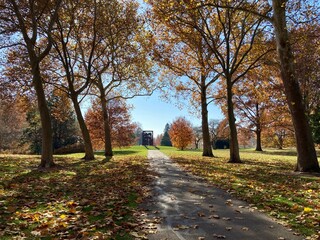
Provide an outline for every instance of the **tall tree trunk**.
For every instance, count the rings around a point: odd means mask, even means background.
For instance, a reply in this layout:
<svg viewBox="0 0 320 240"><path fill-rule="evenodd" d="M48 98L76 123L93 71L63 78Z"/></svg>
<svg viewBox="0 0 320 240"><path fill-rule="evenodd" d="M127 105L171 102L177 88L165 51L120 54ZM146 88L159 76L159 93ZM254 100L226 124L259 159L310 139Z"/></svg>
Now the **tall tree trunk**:
<svg viewBox="0 0 320 240"><path fill-rule="evenodd" d="M41 119L42 137L41 161L39 168L49 168L55 165L53 158L53 139L52 126L50 114L47 104L46 100L41 76L40 71L39 62L35 60L36 61L32 62L33 85L36 91L38 107Z"/></svg>
<svg viewBox="0 0 320 240"><path fill-rule="evenodd" d="M255 130L256 136L256 147L255 151L262 151L261 138L261 131L262 133L261 124L261 117L259 109L259 103L257 103L255 104L256 116L256 132Z"/></svg>
<svg viewBox="0 0 320 240"><path fill-rule="evenodd" d="M234 114L233 102L232 97L233 97L231 79L227 79L227 101L228 115L228 119L230 131L230 156L229 163L242 163L239 152L239 147L237 135L237 131L235 122L236 120Z"/></svg>
<svg viewBox="0 0 320 240"><path fill-rule="evenodd" d="M286 20L285 8L286 0L273 0L272 2L274 15L273 18L273 23L275 30L277 49L280 60L281 74L288 103L294 126L297 149L298 155L296 167L296 171L305 172L320 172L319 162L318 162L314 144L312 137L311 131L305 111L305 107L299 85L294 75L294 59L289 41Z"/></svg>
<svg viewBox="0 0 320 240"><path fill-rule="evenodd" d="M214 157L212 150L210 138L209 126L208 121L208 114L206 98L206 88L204 87L202 87L201 92L201 108L202 122L202 126L203 144L203 151L202 156ZM204 78L203 76L200 77Z"/></svg>
<svg viewBox="0 0 320 240"><path fill-rule="evenodd" d="M94 155L91 138L87 127L82 114L78 100L76 96L77 95L72 95L71 97L74 107L79 125L81 130L82 136L84 143L85 151L85 155L83 159L88 160L92 160L95 158Z"/></svg>
<svg viewBox="0 0 320 240"><path fill-rule="evenodd" d="M256 147L255 151L262 151L261 138L261 128L260 124L261 123L257 124L256 129Z"/></svg>
<svg viewBox="0 0 320 240"><path fill-rule="evenodd" d="M107 108L107 104L104 93L101 92L101 97L100 102L101 100L101 105L103 116L104 125L105 141L105 156L108 157L112 157L113 155L111 140L111 131L110 126L108 113Z"/></svg>

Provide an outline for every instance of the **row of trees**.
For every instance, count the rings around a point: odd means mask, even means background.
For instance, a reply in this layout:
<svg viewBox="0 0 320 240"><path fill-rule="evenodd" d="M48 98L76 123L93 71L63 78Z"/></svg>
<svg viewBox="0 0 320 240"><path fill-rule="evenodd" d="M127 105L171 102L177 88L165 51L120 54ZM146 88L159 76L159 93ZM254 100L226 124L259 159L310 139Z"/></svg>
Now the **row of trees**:
<svg viewBox="0 0 320 240"><path fill-rule="evenodd" d="M9 99L0 101L0 151L4 151L20 153L25 153L42 154L41 144L42 140L40 115L36 105L26 98L19 96L12 100ZM77 122L74 110L73 110L71 101L64 92L56 90L47 98L48 105L51 115L53 138L53 149L54 153L84 152L84 147L81 135L81 131ZM138 128L138 124L131 123L130 108L123 99L114 99L108 102L107 108L112 136L112 145L118 147L128 146L133 144L140 136L140 134L136 135L135 132ZM103 149L105 139L102 112L96 99L91 104L85 115L85 121L88 128L94 149L99 150Z"/></svg>
<svg viewBox="0 0 320 240"><path fill-rule="evenodd" d="M173 146L178 148L182 150L188 147L198 149L202 147L203 137L201 127L197 126L193 126L185 117L180 117L175 119L171 124L167 123L164 129L164 133L156 137L155 144L162 146ZM217 141L223 141L229 144L229 133L227 121L226 119L222 120L210 120L209 122L210 144L213 149L219 148Z"/></svg>
<svg viewBox="0 0 320 240"><path fill-rule="evenodd" d="M268 111L271 118L274 110L265 105L273 102L284 113L289 109L294 130L298 155L296 171L320 171L306 109L309 103L303 95L303 82L307 89L308 100L319 90L311 85L318 83L318 78L312 74L320 72L318 68L309 75L298 70L297 60L308 58L312 61L314 56L307 55L304 43L300 41L300 47L294 49L292 36L298 35L306 29L309 33L313 30L319 28L318 13L319 6L308 2L298 1L275 0L271 1L218 1L212 0L200 1L177 1L149 0L151 25L155 36L155 46L153 50L154 59L163 67L162 78L168 81L175 92L175 96L189 97L192 106L199 106L202 119L203 149L203 156L213 156L210 141L208 122L208 105L214 101L220 102L227 118L230 132L230 162L241 163L235 114L237 109L254 125L258 141L260 143L262 127L270 123L263 123L261 117ZM301 27L296 27L298 22L309 22ZM282 104L284 96L288 105ZM278 57L273 54L276 48ZM300 51L299 57L293 57ZM288 16L291 20L296 22L288 22ZM271 92L267 96L263 92ZM319 51L318 43L315 50ZM256 148L261 151L261 145Z"/></svg>
<svg viewBox="0 0 320 240"><path fill-rule="evenodd" d="M41 124L39 112L36 105L28 99L18 95L15 99L11 99L1 100L0 111L1 115L0 120L1 129L0 127L0 151L11 151L21 153L29 152L38 154L42 152L41 145L42 138L41 135ZM53 136L53 149L55 150L78 142L80 138L78 128L73 111L65 95L58 91L54 91L48 98L48 106L51 112L51 116ZM59 107L63 104L64 108Z"/></svg>
<svg viewBox="0 0 320 240"><path fill-rule="evenodd" d="M150 94L154 88L152 78L154 62L158 63L162 71L162 79L177 96L189 97L192 106L199 107L202 119L203 155L213 157L208 120L208 105L212 102L220 103L227 118L230 134L230 162L241 163L235 115L245 116L248 124L254 124L258 141L263 127L272 123L262 121L268 112L271 119L274 111L269 105L276 106L281 114L288 107L293 125L298 154L296 171L320 171L309 123L315 125L319 110L318 85L318 68L309 66L314 61L319 61L314 51L308 51L313 45L304 44L305 39L298 41L291 36L305 36L305 30L308 34L319 30L318 5L302 1L248 1L208 0L202 1L148 0L149 8L145 19L138 12L138 5L135 1L59 0L21 1L13 0L0 0L0 21L1 53L7 57L1 68L2 74L1 84L2 94L10 95L11 90L35 96L40 116L42 135L42 153L40 167L50 167L54 165L52 154L53 132L50 109L46 96L58 89L65 92L72 102L85 146L85 159L89 160L94 158L92 142L89 132L80 108L81 101L88 93L98 99L95 105L100 107L103 124L104 146L106 156L112 156L112 133L108 105L113 99L128 98L138 95ZM288 14L293 21L309 23L302 27L294 22L288 22ZM307 69L299 69L298 63L306 63ZM299 42L299 46L294 49L293 42ZM282 104L284 96L288 105ZM262 90L271 94L261 94ZM278 54L275 59L275 47Z"/></svg>
<svg viewBox="0 0 320 240"><path fill-rule="evenodd" d="M117 0L107 1L92 0L88 1L50 0L32 1L0 0L0 26L2 55L6 55L5 62L1 68L3 75L1 82L3 93L9 95L11 90L22 91L26 95L35 96L40 117L42 134L41 163L39 167L44 168L54 166L53 157L53 126L52 117L46 96L56 89L65 92L72 102L85 146L85 159L90 160L94 158L93 148L89 132L80 108L80 104L84 96L88 94L95 96L98 100L95 106L100 106L104 129L104 147L106 156L112 156L112 142L110 120L107 109L108 102L120 98L129 98L141 94L150 94L152 86L152 64L147 54L150 47L142 19L138 12L138 4L133 1L122 2Z"/></svg>

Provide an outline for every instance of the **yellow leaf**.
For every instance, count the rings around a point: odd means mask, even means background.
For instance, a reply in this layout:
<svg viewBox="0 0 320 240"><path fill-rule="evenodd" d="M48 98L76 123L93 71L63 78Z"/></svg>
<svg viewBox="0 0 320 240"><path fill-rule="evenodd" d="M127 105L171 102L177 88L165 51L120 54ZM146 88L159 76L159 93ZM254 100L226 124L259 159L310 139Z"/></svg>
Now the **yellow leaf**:
<svg viewBox="0 0 320 240"><path fill-rule="evenodd" d="M60 215L60 217L61 219L65 219L67 217L65 216L67 215L64 214Z"/></svg>
<svg viewBox="0 0 320 240"><path fill-rule="evenodd" d="M39 222L40 218L39 220L40 215L37 213L33 215L32 216L32 220L38 222Z"/></svg>
<svg viewBox="0 0 320 240"><path fill-rule="evenodd" d="M60 221L59 226L62 227L66 228L68 225L69 224L65 222L61 222Z"/></svg>
<svg viewBox="0 0 320 240"><path fill-rule="evenodd" d="M67 201L67 206L69 207L73 207L77 205L77 203L73 201L69 201L68 203Z"/></svg>
<svg viewBox="0 0 320 240"><path fill-rule="evenodd" d="M304 210L305 213L308 213L313 211L313 209L308 207L305 207Z"/></svg>

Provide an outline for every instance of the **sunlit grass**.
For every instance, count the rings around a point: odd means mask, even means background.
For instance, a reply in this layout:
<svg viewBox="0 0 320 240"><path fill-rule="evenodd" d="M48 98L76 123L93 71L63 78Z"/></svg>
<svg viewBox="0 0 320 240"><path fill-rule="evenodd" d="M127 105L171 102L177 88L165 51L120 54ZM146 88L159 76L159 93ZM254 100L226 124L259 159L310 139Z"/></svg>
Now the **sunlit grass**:
<svg viewBox="0 0 320 240"><path fill-rule="evenodd" d="M107 161L103 155L97 154L95 160L87 162L81 159L85 155L82 153L78 154L56 155L54 160L58 167L47 171L38 171L37 167L40 162L40 156L30 155L0 155L0 239L74 239L78 238L85 239L114 239L124 235L129 239L133 239L129 231L135 231L134 226L137 203L148 193L146 187L150 180L150 173L147 169L147 150L141 146L114 150L115 156Z"/></svg>
<svg viewBox="0 0 320 240"><path fill-rule="evenodd" d="M265 211L272 216L280 220L285 222L302 234L309 236L313 235L312 239L317 239L316 235L320 230L319 224L320 220L320 176L298 174L293 172L296 162L296 152L293 150L280 150L268 149L263 152L256 152L252 149L241 149L240 154L243 164L233 164L227 163L229 158L229 150L213 150L215 157L211 158L202 156L201 150L191 150L181 151L171 147L160 147L160 150L186 169L194 174L205 178L219 187L227 190L236 195L240 198L254 204L260 209Z"/></svg>
<svg viewBox="0 0 320 240"><path fill-rule="evenodd" d="M129 147L115 148L113 150L114 157L118 157L118 156L122 157L129 156L129 157L138 156L146 157L147 155L147 149L143 146L127 146ZM55 157L60 158L76 158L80 159L84 157L86 155L83 153L71 153L73 154L69 154L55 155ZM95 157L99 159L105 158L104 157L104 151L100 150L95 152Z"/></svg>

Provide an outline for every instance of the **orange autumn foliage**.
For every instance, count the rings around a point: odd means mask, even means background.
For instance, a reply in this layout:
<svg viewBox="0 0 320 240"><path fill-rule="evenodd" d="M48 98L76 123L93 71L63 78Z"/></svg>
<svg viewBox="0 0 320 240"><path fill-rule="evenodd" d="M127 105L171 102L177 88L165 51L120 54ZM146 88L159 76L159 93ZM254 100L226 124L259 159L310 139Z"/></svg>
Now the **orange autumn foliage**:
<svg viewBox="0 0 320 240"><path fill-rule="evenodd" d="M108 102L107 109L109 114L109 118L111 130L112 144L113 146L118 147L128 146L132 144L134 140L134 132L136 125L131 122L131 117L129 112L129 108L124 101L116 99ZM96 150L103 149L105 140L104 131L102 111L98 102L93 102L91 107L86 114L85 118L90 134L92 140L93 146Z"/></svg>
<svg viewBox="0 0 320 240"><path fill-rule="evenodd" d="M173 146L181 150L184 150L188 145L192 143L193 139L193 130L191 124L185 118L181 117L179 117L173 122L169 131L169 135Z"/></svg>

